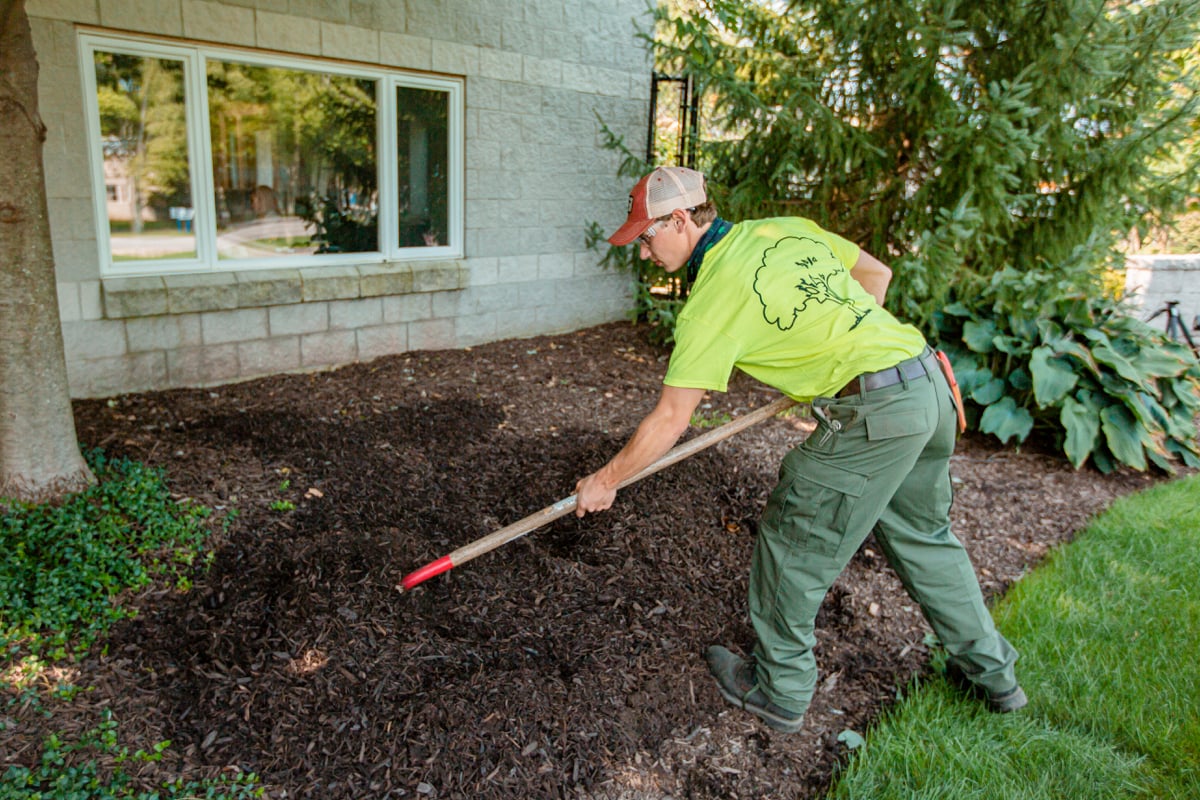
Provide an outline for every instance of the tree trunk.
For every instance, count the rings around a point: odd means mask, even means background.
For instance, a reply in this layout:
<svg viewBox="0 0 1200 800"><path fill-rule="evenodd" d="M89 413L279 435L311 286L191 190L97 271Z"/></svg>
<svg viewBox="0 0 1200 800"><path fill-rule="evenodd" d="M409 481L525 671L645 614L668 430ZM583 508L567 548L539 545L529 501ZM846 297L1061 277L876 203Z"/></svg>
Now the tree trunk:
<svg viewBox="0 0 1200 800"><path fill-rule="evenodd" d="M38 66L24 0L0 0L0 291L0 497L35 502L52 500L96 482L79 451L69 394L46 199L42 153L45 129L38 112L37 95Z"/></svg>

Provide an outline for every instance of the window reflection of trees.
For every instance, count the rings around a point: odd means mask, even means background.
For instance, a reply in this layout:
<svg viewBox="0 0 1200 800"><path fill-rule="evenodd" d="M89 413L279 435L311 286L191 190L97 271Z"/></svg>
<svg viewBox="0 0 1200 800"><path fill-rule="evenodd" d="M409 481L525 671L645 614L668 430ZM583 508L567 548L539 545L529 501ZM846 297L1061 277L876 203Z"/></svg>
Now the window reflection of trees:
<svg viewBox="0 0 1200 800"><path fill-rule="evenodd" d="M171 209L193 207L186 124L184 68L183 61L97 51L94 58L105 181L112 189L107 195L107 211L111 232L140 236L150 230L174 229ZM161 243L154 249L134 243L129 257L156 257L194 253L194 237L188 235L173 243Z"/></svg>
<svg viewBox="0 0 1200 800"><path fill-rule="evenodd" d="M207 74L219 251L222 257L256 257L302 253L377 251L378 179L375 80L213 60L208 62ZM352 228L355 234L333 243L328 240L330 224L340 233Z"/></svg>

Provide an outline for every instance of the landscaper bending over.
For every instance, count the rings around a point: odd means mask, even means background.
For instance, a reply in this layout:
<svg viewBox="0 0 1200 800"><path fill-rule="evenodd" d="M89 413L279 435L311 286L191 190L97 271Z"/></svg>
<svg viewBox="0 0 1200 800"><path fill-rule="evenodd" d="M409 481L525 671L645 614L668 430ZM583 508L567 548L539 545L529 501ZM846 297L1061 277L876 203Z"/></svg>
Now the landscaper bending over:
<svg viewBox="0 0 1200 800"><path fill-rule="evenodd" d="M641 254L671 273L686 267L694 285L675 327L675 344L658 403L614 459L577 483L577 515L604 510L613 504L617 485L666 453L686 429L705 391L725 391L733 367L811 406L819 427L784 458L778 482L763 513L750 569L749 612L758 640L749 662L716 644L707 650L707 662L724 698L782 732L799 731L816 686L814 623L822 598L871 532L949 654L949 676L995 711L1013 711L1027 703L1013 673L1017 653L994 627L968 556L950 529L951 483L948 461L955 445L957 416L953 394L935 356L916 328L899 322L882 307L891 269L852 243L802 218L765 219L731 225L707 199L703 175L681 167L658 168L632 188L628 219L607 241L618 246L638 240Z"/></svg>

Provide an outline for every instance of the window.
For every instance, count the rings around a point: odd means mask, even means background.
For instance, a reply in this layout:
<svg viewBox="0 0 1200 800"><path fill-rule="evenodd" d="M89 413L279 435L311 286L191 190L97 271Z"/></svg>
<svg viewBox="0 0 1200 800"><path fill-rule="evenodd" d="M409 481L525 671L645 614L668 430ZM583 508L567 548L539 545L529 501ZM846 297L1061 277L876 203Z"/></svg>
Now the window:
<svg viewBox="0 0 1200 800"><path fill-rule="evenodd" d="M369 68L121 37L81 34L86 91L104 275L150 274L364 262L399 258L454 257L462 254L462 85L459 81Z"/></svg>

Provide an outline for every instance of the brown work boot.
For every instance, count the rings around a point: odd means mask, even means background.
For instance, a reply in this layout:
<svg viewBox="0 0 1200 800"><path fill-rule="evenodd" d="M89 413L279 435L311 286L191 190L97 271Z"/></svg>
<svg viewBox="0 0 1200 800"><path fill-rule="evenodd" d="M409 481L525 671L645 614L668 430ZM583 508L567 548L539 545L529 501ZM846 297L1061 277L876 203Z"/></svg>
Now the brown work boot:
<svg viewBox="0 0 1200 800"><path fill-rule="evenodd" d="M947 661L945 672L948 682L971 698L981 700L985 703L989 710L998 713L1007 713L1018 710L1028 704L1027 698L1020 685L1015 685L1010 689L997 693L993 693L984 687L972 682L965 671L956 663Z"/></svg>
<svg viewBox="0 0 1200 800"><path fill-rule="evenodd" d="M715 678L720 692L728 702L761 718L772 729L786 733L798 732L802 726L804 714L790 711L772 703L758 686L754 662L743 659L721 646L715 645L708 648L705 656L709 669Z"/></svg>

